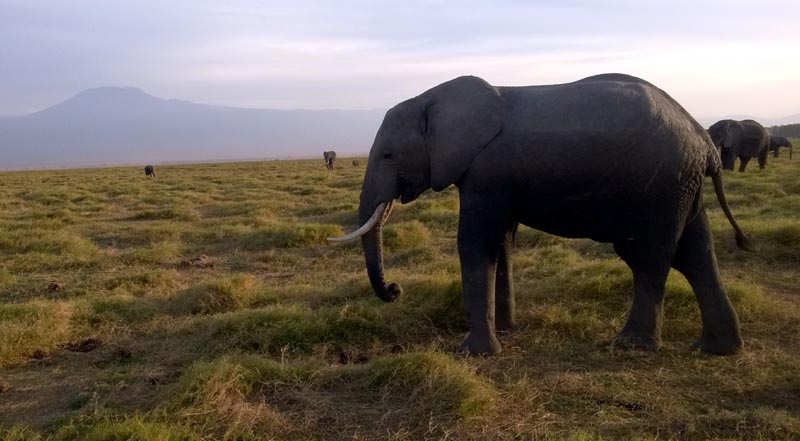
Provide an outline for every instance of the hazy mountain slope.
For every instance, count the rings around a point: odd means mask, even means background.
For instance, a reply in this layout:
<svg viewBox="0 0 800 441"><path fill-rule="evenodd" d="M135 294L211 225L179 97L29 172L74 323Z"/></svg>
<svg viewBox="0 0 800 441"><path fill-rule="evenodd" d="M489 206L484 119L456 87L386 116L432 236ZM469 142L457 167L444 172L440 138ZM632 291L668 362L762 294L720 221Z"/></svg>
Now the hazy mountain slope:
<svg viewBox="0 0 800 441"><path fill-rule="evenodd" d="M87 90L64 102L34 114L10 118L0 118L0 168L9 168L190 161L308 156L332 149L344 152L367 153L384 113L377 110L262 110L203 105L185 101L159 99L134 88L119 88L107 87Z"/></svg>

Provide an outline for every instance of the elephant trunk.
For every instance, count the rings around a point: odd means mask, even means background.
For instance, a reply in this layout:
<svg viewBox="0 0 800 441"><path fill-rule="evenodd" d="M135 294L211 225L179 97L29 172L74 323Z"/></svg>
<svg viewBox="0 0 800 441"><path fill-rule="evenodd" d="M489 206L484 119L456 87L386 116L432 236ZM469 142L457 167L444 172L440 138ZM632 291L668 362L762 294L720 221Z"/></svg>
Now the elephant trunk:
<svg viewBox="0 0 800 441"><path fill-rule="evenodd" d="M387 202L379 204L371 214L362 208L367 204L363 204L359 211L361 227L355 231L342 237L327 239L333 242L345 242L361 238L364 255L370 282L375 294L381 299L387 302L392 302L403 293L399 284L395 283L386 284L384 276L383 263L382 230L383 225L390 215L395 200Z"/></svg>
<svg viewBox="0 0 800 441"><path fill-rule="evenodd" d="M402 288L396 283L386 284L384 275L383 262L382 231L382 225L378 224L361 238L368 276L372 287L377 297L386 302L392 302L402 294Z"/></svg>
<svg viewBox="0 0 800 441"><path fill-rule="evenodd" d="M734 167L736 156L733 149L729 148L722 147L720 150L720 154L723 168L725 170L734 170Z"/></svg>

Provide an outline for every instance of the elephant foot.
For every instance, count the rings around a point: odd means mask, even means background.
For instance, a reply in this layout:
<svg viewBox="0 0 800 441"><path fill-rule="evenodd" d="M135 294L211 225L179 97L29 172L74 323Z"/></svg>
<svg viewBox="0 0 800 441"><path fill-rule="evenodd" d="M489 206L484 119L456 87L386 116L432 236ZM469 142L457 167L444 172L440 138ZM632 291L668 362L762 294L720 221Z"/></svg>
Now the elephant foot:
<svg viewBox="0 0 800 441"><path fill-rule="evenodd" d="M472 333L470 333L460 347L460 352L473 356L482 355L492 355L500 353L502 349L500 344L495 336L479 335L477 336Z"/></svg>
<svg viewBox="0 0 800 441"><path fill-rule="evenodd" d="M495 327L496 331L503 332L508 332L515 331L519 329L519 324L515 320L508 318L510 319L497 319L495 323Z"/></svg>
<svg viewBox="0 0 800 441"><path fill-rule="evenodd" d="M738 332L732 333L726 333L720 336L710 332L703 332L701 337L690 346L694 350L699 350L704 353L715 355L732 355L740 351L743 347L743 342Z"/></svg>
<svg viewBox="0 0 800 441"><path fill-rule="evenodd" d="M611 341L611 346L616 348L627 349L651 351L656 351L660 348L661 344L660 340L651 336L638 333L634 333L623 330Z"/></svg>

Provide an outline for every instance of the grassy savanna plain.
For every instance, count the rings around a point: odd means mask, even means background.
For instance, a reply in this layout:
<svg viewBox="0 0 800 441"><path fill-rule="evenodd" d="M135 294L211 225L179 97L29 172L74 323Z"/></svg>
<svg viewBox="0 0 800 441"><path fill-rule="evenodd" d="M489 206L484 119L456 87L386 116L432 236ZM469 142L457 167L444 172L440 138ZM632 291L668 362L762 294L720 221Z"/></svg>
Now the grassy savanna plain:
<svg viewBox="0 0 800 441"><path fill-rule="evenodd" d="M333 246L324 239L353 229L364 168L342 158L335 172L326 171L321 160L158 166L156 180L146 180L140 167L0 173L0 440L33 440L488 439L600 440L609 439L798 439L800 435L800 164L781 156L760 172L753 163L745 174L725 172L724 181L733 212L759 249L752 253L736 250L732 234L707 179L705 197L725 286L740 316L747 349L732 357L711 357L689 350L700 329L699 310L686 280L674 270L668 280L662 350L655 352L618 350L606 344L623 325L632 296L632 275L607 244L559 238L520 226L514 260L520 330L500 336L505 352L493 358L467 357L455 353L465 331L455 239L458 219L457 191L429 192L413 203L397 207L385 231L387 280L401 282L406 292L395 304L384 304L370 292L359 243ZM181 262L204 254L212 258L214 267L185 266Z"/></svg>

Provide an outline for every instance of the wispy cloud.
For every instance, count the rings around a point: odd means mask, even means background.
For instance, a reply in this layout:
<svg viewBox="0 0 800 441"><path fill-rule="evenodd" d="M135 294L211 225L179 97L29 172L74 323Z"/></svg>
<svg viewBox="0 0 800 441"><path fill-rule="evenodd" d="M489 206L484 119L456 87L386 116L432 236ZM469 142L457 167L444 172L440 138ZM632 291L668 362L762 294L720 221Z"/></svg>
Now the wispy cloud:
<svg viewBox="0 0 800 441"><path fill-rule="evenodd" d="M526 1L423 0L380 2L362 0L285 2L186 0L167 2L151 0L80 0L76 2L5 0L0 10L0 114L15 114L47 106L82 89L100 85L136 85L161 96L232 105L293 108L384 108L452 77L468 73L480 75L497 84L534 84L570 81L599 72L620 71L642 76L667 90L696 115L740 113L779 115L800 111L800 63L793 54L800 30L792 21L800 12L796 1L767 1L755 7L744 1L665 1L639 2L618 0Z"/></svg>

